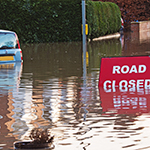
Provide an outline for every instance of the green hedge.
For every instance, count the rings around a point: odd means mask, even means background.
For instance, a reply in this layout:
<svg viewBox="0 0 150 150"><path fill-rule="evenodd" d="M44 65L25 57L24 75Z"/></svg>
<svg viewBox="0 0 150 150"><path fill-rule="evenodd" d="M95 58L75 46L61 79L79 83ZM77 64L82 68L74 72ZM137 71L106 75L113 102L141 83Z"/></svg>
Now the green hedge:
<svg viewBox="0 0 150 150"><path fill-rule="evenodd" d="M14 31L18 34L19 38L22 43L31 43L36 42L40 43L51 42L78 41L82 40L81 30L82 18L81 0L0 0L0 28ZM89 25L89 36L87 37L92 38L111 33L115 32L119 30L120 24L120 11L117 5L112 3L93 2L87 0L87 21Z"/></svg>
<svg viewBox="0 0 150 150"><path fill-rule="evenodd" d="M81 0L72 0L74 1L66 0L0 0L0 28L3 29L11 30L15 31L18 35L21 42L25 43L42 42L50 42L71 41L81 41L82 38L81 33L81 24L82 20L81 15L82 14L81 9Z"/></svg>
<svg viewBox="0 0 150 150"><path fill-rule="evenodd" d="M88 1L87 4L87 22L89 26L89 33L88 38L90 38L92 40L94 38L108 34L111 34L116 32L119 31L119 30L121 26L121 13L119 8L115 3L107 2L102 2Z"/></svg>

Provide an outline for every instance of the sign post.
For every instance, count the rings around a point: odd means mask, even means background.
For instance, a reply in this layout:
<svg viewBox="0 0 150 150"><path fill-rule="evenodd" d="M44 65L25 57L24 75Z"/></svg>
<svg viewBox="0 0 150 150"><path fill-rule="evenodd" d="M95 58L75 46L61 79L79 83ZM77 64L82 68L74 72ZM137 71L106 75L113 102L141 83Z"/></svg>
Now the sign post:
<svg viewBox="0 0 150 150"><path fill-rule="evenodd" d="M86 109L86 104L87 106L86 101L87 101L86 94L86 74L87 76L86 71L86 50L87 52L86 47L86 17L85 4L85 0L82 0L82 42L83 46L82 44L83 48L83 102L85 106L84 109L84 113L85 111L84 116L84 122L86 119L86 115L88 111Z"/></svg>
<svg viewBox="0 0 150 150"><path fill-rule="evenodd" d="M86 22L86 17L85 4L85 0L82 0L82 25L83 29L82 38L83 54L83 76L86 77L86 28L85 30Z"/></svg>

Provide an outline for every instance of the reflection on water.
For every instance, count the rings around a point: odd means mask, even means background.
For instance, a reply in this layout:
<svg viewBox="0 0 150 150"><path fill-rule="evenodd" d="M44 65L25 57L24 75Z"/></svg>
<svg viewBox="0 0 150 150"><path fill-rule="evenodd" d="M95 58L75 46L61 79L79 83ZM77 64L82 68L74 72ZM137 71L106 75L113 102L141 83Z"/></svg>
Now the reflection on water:
<svg viewBox="0 0 150 150"><path fill-rule="evenodd" d="M129 40L124 35L124 39L118 39L88 43L87 62L87 81L86 94L84 90L82 62L82 43L61 43L39 44L22 45L24 60L23 65L12 64L13 67L1 68L0 73L1 80L0 85L0 97L1 103L0 110L0 149L8 150L13 149L13 142L19 140L28 140L30 132L34 127L45 128L49 128L55 136L54 143L56 149L69 149L85 149L89 150L93 149L98 150L101 148L106 150L119 149L150 149L149 140L150 140L149 133L150 128L149 124L150 120L149 113L149 94L146 95L146 101L140 98L136 99L125 100L126 95L119 91L115 93L100 93L103 99L100 99L98 85L100 62L101 57L108 56L119 56L148 54L147 43L142 51L138 50L139 45L135 48L131 49L132 43L128 44ZM124 104L128 105L128 108L133 107L133 104L137 106L136 112L125 113L121 110L124 108ZM131 96L133 97L137 91ZM121 97L116 96L121 95Z"/></svg>
<svg viewBox="0 0 150 150"><path fill-rule="evenodd" d="M115 39L109 40L99 41L93 42L88 44L89 60L90 64L89 62L89 71L96 70L94 69L99 69L100 67L100 61L101 59L99 58L106 57L117 56L121 56L122 54L122 49L123 43L121 42L122 38L119 40L120 39Z"/></svg>
<svg viewBox="0 0 150 150"><path fill-rule="evenodd" d="M7 146L12 146L11 142L12 143L15 139L15 136L10 136L9 138L10 133L14 131L12 125L13 124L16 122L15 118L12 116L16 113L13 111L14 107L13 105L15 97L18 97L18 93L20 81L21 74L22 68L22 63L15 63L9 64L5 63L7 64L0 64L0 102L1 103L0 108L0 147Z"/></svg>
<svg viewBox="0 0 150 150"><path fill-rule="evenodd" d="M134 87L130 88L126 87L122 87L118 88L115 88L115 92L113 91L108 91L102 88L100 90L101 99L102 103L103 111L108 112L108 111L112 112L111 111L118 114L131 114L142 113L146 113L150 112L150 104L149 100L150 90L149 88Z"/></svg>
<svg viewBox="0 0 150 150"><path fill-rule="evenodd" d="M133 56L137 55L135 56L139 55L137 56L144 55L149 55L150 53L150 38L148 39L144 39L146 40L142 41L136 37L132 35L134 34L132 33L125 33L123 39L124 37L124 44L122 52L123 57L124 56Z"/></svg>

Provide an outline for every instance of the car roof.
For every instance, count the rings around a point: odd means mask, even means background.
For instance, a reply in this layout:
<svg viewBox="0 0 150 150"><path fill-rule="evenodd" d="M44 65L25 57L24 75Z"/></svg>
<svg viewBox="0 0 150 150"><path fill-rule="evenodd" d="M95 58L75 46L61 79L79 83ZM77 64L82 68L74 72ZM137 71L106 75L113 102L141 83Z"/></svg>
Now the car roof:
<svg viewBox="0 0 150 150"><path fill-rule="evenodd" d="M3 33L15 33L15 32L7 30L4 30L0 29L0 32Z"/></svg>

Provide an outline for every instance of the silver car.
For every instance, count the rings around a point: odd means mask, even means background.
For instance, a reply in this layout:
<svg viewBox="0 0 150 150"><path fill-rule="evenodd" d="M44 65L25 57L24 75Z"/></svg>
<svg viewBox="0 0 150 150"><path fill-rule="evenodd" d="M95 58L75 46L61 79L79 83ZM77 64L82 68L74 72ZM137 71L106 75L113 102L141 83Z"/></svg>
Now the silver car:
<svg viewBox="0 0 150 150"><path fill-rule="evenodd" d="M0 63L4 63L19 62L23 61L22 52L22 50L20 48L20 44L16 33L12 31L4 30L0 30Z"/></svg>

